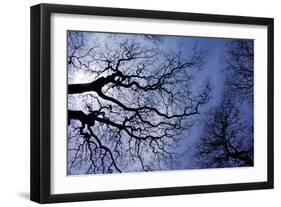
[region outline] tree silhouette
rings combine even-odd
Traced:
[[[249,127],[247,123],[242,119],[241,114],[238,108],[231,99],[225,98],[221,104],[210,110],[207,117],[205,121],[203,133],[202,137],[198,145],[198,155],[200,159],[200,165],[203,167],[222,167],[245,166],[253,166],[253,131]]]
[[[229,74],[226,83],[235,94],[237,96],[242,96],[242,99],[248,98],[252,103],[253,99],[254,73],[254,40],[229,40],[226,46],[226,53],[224,58],[226,65],[226,70]]]
[[[181,134],[192,127],[195,121],[192,117],[199,114],[200,108],[208,102],[210,89],[208,84],[195,88],[192,85],[195,76],[203,63],[203,54],[196,45],[191,51],[174,50],[162,49],[160,36],[152,35],[142,35],[102,34],[102,42],[98,37],[92,38],[81,32],[68,32],[68,114],[68,174],[83,174],[106,173],[129,171],[149,171],[173,168],[172,160],[177,154],[173,149],[182,138]],[[77,80],[78,75],[82,76]]]
[[[254,162],[253,139],[253,133],[254,129],[253,124],[253,97],[254,75],[254,44],[253,40],[228,40],[226,44],[226,52],[223,57],[226,68],[224,69],[226,73],[224,83],[224,87],[222,91],[222,100],[214,107],[209,110],[203,121],[204,125],[201,137],[197,143],[197,149],[195,155],[199,161],[199,165],[203,168],[208,167],[218,167],[253,166]]]

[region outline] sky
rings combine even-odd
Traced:
[[[193,119],[195,124],[191,129],[178,136],[182,136],[182,139],[176,151],[184,155],[176,159],[173,164],[173,168],[177,170],[197,168],[198,167],[196,163],[193,159],[193,155],[194,147],[196,142],[202,134],[203,126],[203,121],[208,111],[212,108],[216,106],[222,101],[224,88],[224,82],[227,75],[225,71],[226,66],[223,60],[223,58],[226,52],[226,45],[231,39],[220,38],[200,37],[176,36],[160,36],[162,41],[154,43],[143,37],[143,35],[125,34],[119,34],[115,36],[109,33],[93,32],[83,32],[84,38],[84,45],[80,55],[95,45],[97,45],[102,48],[108,47],[111,51],[118,47],[117,43],[126,40],[138,42],[140,45],[147,46],[154,44],[156,44],[159,50],[163,52],[168,51],[177,51],[180,47],[183,57],[188,57],[191,53],[192,49],[197,45],[200,50],[204,51],[204,63],[201,68],[194,73],[194,79],[190,87],[194,93],[198,93],[206,81],[209,81],[212,89],[210,101],[205,106],[200,109],[200,116],[196,115]],[[73,67],[68,67],[68,84],[83,83],[87,83],[94,80],[96,75],[80,70],[73,69]],[[69,96],[69,109],[81,110],[84,103],[82,99]],[[243,106],[242,105],[243,117],[246,121],[253,122],[252,105],[247,105],[247,104]],[[82,174],[83,168],[82,166],[82,170],[74,170],[74,174]],[[134,167],[128,167],[123,171],[134,171]],[[74,153],[69,152],[67,153],[70,160]],[[68,44],[68,50],[71,51],[70,44]],[[99,66],[92,65],[92,69]],[[69,142],[71,147],[74,144]]]

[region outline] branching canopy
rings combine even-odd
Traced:
[[[68,106],[68,174],[80,174],[109,173],[127,171],[145,171],[160,170],[164,167],[173,168],[172,159],[176,154],[172,149],[181,138],[181,134],[192,127],[194,121],[193,117],[200,113],[200,108],[209,101],[210,88],[208,84],[201,86],[193,87],[192,84],[196,74],[203,64],[202,53],[196,45],[192,51],[172,50],[162,49],[160,36],[146,36],[142,35],[132,38],[128,35],[112,36],[104,34],[101,42],[98,37],[87,40],[85,33],[75,32],[68,32],[68,41]],[[76,77],[81,77],[77,81]]]

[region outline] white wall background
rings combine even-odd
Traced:
[[[164,1],[140,0],[136,1],[128,0],[82,0],[78,1],[72,0],[67,1],[60,0],[56,1],[52,0],[46,1],[45,0],[15,1],[1,1],[0,23],[1,21],[0,44],[0,90],[1,94],[0,109],[0,206],[36,206],[36,203],[29,201],[29,127],[30,129],[29,120],[29,79],[29,8],[30,6],[42,2],[46,3],[79,4],[83,5],[117,7],[144,9],[164,10],[205,13],[271,17],[275,18],[275,136],[275,190],[266,190],[220,193],[190,195],[148,198],[126,199],[121,200],[55,204],[52,206],[123,206],[149,206],[153,205],[162,206],[226,206],[252,206],[257,205],[264,206],[281,202],[281,181],[280,177],[281,171],[281,152],[279,149],[280,144],[281,128],[278,123],[281,123],[281,98],[280,94],[281,88],[281,73],[279,69],[281,66],[281,60],[277,58],[281,56],[281,17],[279,1],[269,0],[264,1],[229,0],[231,1],[219,0],[182,0]]]

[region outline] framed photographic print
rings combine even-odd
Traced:
[[[93,200],[230,191],[273,188],[273,19],[269,18],[233,16],[110,8],[45,4],[41,4],[31,7],[31,200],[41,203]]]

